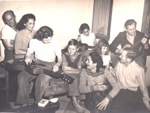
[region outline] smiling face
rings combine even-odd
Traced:
[[[126,30],[128,34],[128,35],[133,36],[137,35],[136,34],[136,27],[135,23],[132,24],[127,26]]]
[[[86,35],[84,36],[89,36],[89,29],[84,29],[83,33],[82,34]]]
[[[35,25],[35,20],[33,19],[28,19],[28,22],[24,24],[27,30],[32,31]]]
[[[68,48],[68,52],[70,56],[74,56],[78,50],[78,47],[74,45],[69,45]]]
[[[104,46],[102,46],[101,51],[102,55],[105,55],[108,50],[108,47]]]
[[[14,15],[10,12],[9,12],[5,14],[5,22],[8,26],[12,27],[15,27],[16,25],[16,19]]]
[[[127,63],[127,51],[123,50],[120,56],[119,57],[119,61],[124,64]]]
[[[91,56],[88,56],[86,62],[85,62],[87,66],[87,68],[91,70],[92,72],[96,72],[96,69],[97,63],[94,63],[92,60]]]

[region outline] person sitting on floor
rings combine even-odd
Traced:
[[[120,91],[112,102],[109,109],[108,113],[149,113],[150,107],[150,99],[148,93],[147,88],[145,84],[145,73],[143,68],[135,61],[136,57],[136,53],[137,52],[133,51],[132,47],[128,47],[124,48],[119,58],[119,61],[116,66],[114,72],[114,74],[121,90]]]
[[[86,95],[85,103],[85,107],[92,113],[104,113],[109,109],[108,105],[113,98],[117,95],[120,89],[117,82],[111,73],[108,69],[109,68],[101,69],[104,68],[103,63],[102,57],[96,52],[92,52],[92,54],[91,52],[87,58],[86,65],[87,63],[87,69],[83,69],[80,75],[80,82],[79,87],[80,93],[82,93]],[[113,87],[111,88],[110,89],[110,84]]]

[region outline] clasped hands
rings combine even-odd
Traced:
[[[94,91],[105,91],[107,88],[107,86],[100,83],[98,83],[94,85]]]

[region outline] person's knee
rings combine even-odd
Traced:
[[[19,80],[25,80],[26,76],[27,78],[28,73],[24,71],[23,71],[21,72],[20,72],[17,78]]]
[[[37,77],[36,84],[40,85],[49,84],[50,78],[49,76],[44,74],[41,74]]]

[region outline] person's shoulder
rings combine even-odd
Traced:
[[[59,40],[54,37],[53,36],[51,43],[52,44],[53,44],[56,45],[54,44],[58,45],[59,44]]]
[[[77,51],[76,54],[77,56],[81,55],[81,53]]]
[[[62,54],[64,55],[69,55],[68,51],[67,51]]]
[[[119,35],[126,35],[126,31],[122,31],[117,34]]]
[[[95,38],[95,33],[91,32],[90,34],[90,38],[91,37]]]
[[[12,29],[10,26],[6,25],[5,24],[1,30],[2,32],[7,31],[7,32]]]
[[[143,37],[144,33],[137,30],[136,31],[137,36],[138,35],[142,35]]]
[[[134,68],[135,66],[137,73],[139,71],[143,71],[144,70],[143,67],[142,67],[134,61],[133,60],[132,65],[134,65]]]
[[[32,30],[32,33],[35,34],[36,32],[36,30]]]
[[[89,34],[95,36],[95,33],[92,32]]]
[[[31,38],[30,43],[36,43],[40,42],[40,41],[36,39],[32,39]]]
[[[23,29],[19,31],[18,30],[17,35],[20,34],[24,34],[25,33],[25,29]]]
[[[86,69],[82,69],[81,71],[81,75],[86,75]]]

